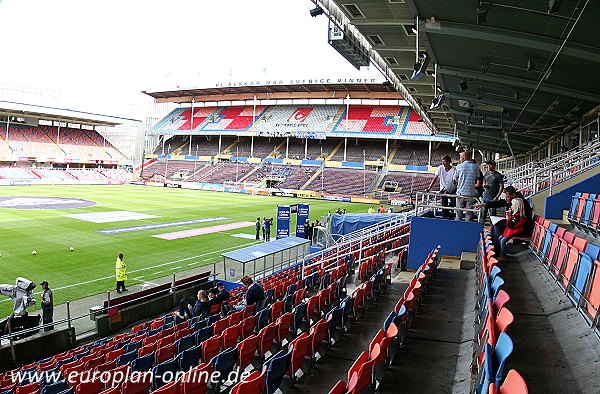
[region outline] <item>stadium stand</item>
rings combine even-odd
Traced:
[[[391,185],[396,185],[397,197],[407,198],[419,191],[427,189],[434,175],[433,173],[401,172],[389,172],[377,187],[379,189],[383,189],[386,184]]]
[[[360,193],[360,191],[366,192],[377,175],[376,171],[362,170],[334,169],[325,169],[308,185],[307,190],[322,191],[341,194]]]
[[[14,166],[12,167],[0,167],[0,179],[40,179],[33,172],[23,168]]]

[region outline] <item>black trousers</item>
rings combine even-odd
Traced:
[[[493,225],[491,229],[492,241],[494,245],[494,249],[497,254],[501,253],[500,252],[500,246],[499,241],[500,235],[501,237],[503,233],[506,228],[506,219],[498,221],[495,225]]]
[[[48,323],[52,323],[53,321],[53,308],[50,308],[46,309],[42,309],[42,320],[44,325]],[[44,331],[48,331],[53,330],[53,326],[49,326],[44,328]]]
[[[125,286],[125,281],[117,281],[117,283],[116,290],[119,291],[124,291],[126,289]]]

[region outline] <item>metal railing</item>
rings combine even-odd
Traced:
[[[600,164],[600,141],[589,145],[557,155],[542,162],[532,162],[518,168],[507,175],[507,180],[506,184],[510,184],[527,195],[535,194],[545,189],[550,188],[550,194],[552,194],[552,187],[557,184],[582,173]]]
[[[428,211],[433,211],[433,212],[441,210],[454,212],[455,214],[462,213],[462,217],[465,218],[467,213],[472,213],[475,221],[478,221],[481,210],[477,208],[461,208],[454,206],[443,206],[441,200],[442,197],[447,198],[454,198],[458,199],[463,198],[471,198],[475,199],[475,203],[479,203],[479,198],[473,197],[468,197],[452,194],[442,194],[438,192],[417,192],[416,195],[415,208],[413,212],[415,216],[419,216]]]
[[[7,326],[8,334],[0,335],[0,346],[8,342],[11,349],[12,362],[16,361],[14,344],[20,337],[33,335],[38,333],[46,328],[54,329],[58,326],[65,327],[70,330],[74,327],[74,322],[83,319],[89,319],[107,313],[109,309],[126,305],[131,305],[132,300],[129,299],[121,303],[111,303],[111,296],[109,291],[107,291],[107,307],[100,306],[95,309],[90,308],[96,305],[90,305],[89,312],[78,316],[71,316],[71,306],[74,301],[68,301],[65,303],[66,313],[66,318],[61,319],[45,324],[12,332],[11,321],[11,316],[7,318]],[[182,284],[176,285],[176,273],[172,273],[172,279],[169,287],[159,294],[161,295],[168,294],[173,297],[173,304],[176,305],[176,290],[192,286],[197,283],[212,283],[219,274],[213,271],[206,277],[198,278]],[[151,292],[148,294],[132,299],[137,303],[157,296],[157,292]],[[165,284],[154,286],[155,287],[163,286]]]

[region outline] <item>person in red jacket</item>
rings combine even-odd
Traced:
[[[510,208],[506,212],[506,227],[499,239],[500,251],[500,256],[501,258],[506,256],[505,250],[506,244],[512,237],[524,234],[526,225],[525,205],[523,200],[520,198],[516,198],[512,200]]]

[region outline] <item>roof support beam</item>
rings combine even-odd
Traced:
[[[510,85],[533,90],[537,87],[537,81],[532,81],[527,79],[500,75],[491,73],[482,73],[479,71],[468,70],[446,66],[438,65],[438,72],[447,75],[451,75],[463,78],[467,78],[475,80],[486,81],[492,82],[504,85]],[[588,93],[568,88],[543,83],[539,86],[538,90],[545,92],[552,93],[562,96],[572,97],[588,101],[600,102],[600,95],[593,93]]]
[[[372,19],[369,18],[365,19],[353,19],[350,23],[356,26],[399,26],[408,25],[412,26],[415,22],[414,19]]]
[[[479,25],[468,24],[452,22],[435,22],[433,23],[422,20],[419,27],[420,31],[433,34],[440,34],[488,41],[505,43],[511,45],[551,52],[555,52],[562,42],[559,40],[549,37]],[[561,51],[561,54],[590,61],[600,62],[600,48],[568,42]]]
[[[476,141],[477,139],[482,140],[485,142],[489,142],[491,145],[498,144],[504,140],[504,136],[482,131],[478,133],[479,132],[471,130],[471,134],[467,134],[465,130],[460,130],[461,137],[461,141],[466,140],[472,141]],[[528,143],[520,141],[516,139],[510,138],[509,134],[509,140],[511,145],[523,148],[532,149],[530,148],[534,147],[540,144],[538,143]]]
[[[475,96],[453,93],[445,93],[444,94],[447,98],[459,100],[463,100],[475,103],[491,105],[507,108],[518,110],[523,110],[523,106],[524,105],[516,104],[511,102],[484,98],[485,99],[479,99]],[[524,109],[524,112],[536,114],[540,115],[545,114],[545,115],[560,119],[566,119],[574,121],[579,121],[579,119],[571,116],[567,117],[565,114],[544,109],[529,106]],[[478,109],[478,111],[485,111],[482,109]]]
[[[537,136],[532,134],[520,134],[517,132],[511,134],[518,135],[524,139],[529,139],[537,141],[543,141],[547,138],[541,136]],[[460,116],[464,116],[468,117],[470,114],[469,112],[462,110],[454,109],[450,109],[449,112],[456,115]],[[520,122],[516,122],[515,124],[516,126],[529,127],[533,126],[531,124]],[[507,118],[502,120],[506,124],[513,124],[514,120],[513,120]],[[542,128],[544,127],[540,126]]]

